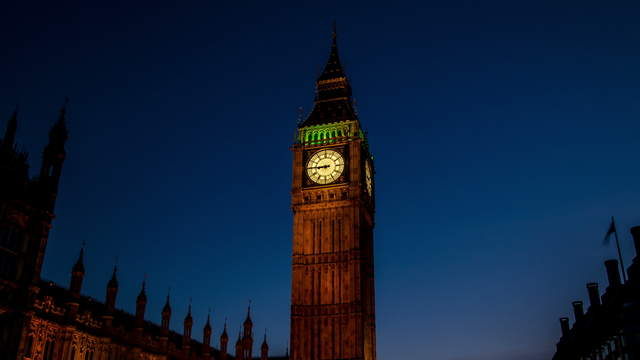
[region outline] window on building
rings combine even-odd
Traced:
[[[25,356],[29,358],[33,357],[32,356],[33,348],[33,344],[34,340],[33,336],[29,336],[27,340],[27,343],[25,349]]]
[[[47,341],[45,344],[43,360],[53,360],[53,354],[55,346],[55,343],[51,340],[47,340]]]

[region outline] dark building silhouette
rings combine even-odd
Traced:
[[[296,360],[336,360],[340,359],[363,360],[376,360],[373,244],[375,198],[373,177],[374,165],[367,140],[352,102],[350,84],[339,59],[335,30],[329,58],[317,81],[314,107],[310,113],[298,126],[296,142],[292,147],[293,157],[292,203],[293,217],[292,293],[291,318],[291,359]]]
[[[71,269],[69,286],[65,287],[40,278],[42,263],[54,214],[57,194],[66,154],[65,147],[67,136],[66,106],[61,109],[57,120],[49,132],[49,140],[42,154],[42,165],[38,177],[29,177],[27,154],[19,149],[15,142],[19,116],[14,112],[9,121],[0,145],[0,359],[65,360],[122,360],[126,359],[165,360],[181,359],[204,360],[251,359],[253,343],[253,324],[249,310],[243,325],[244,334],[234,357],[227,353],[228,336],[225,322],[220,339],[219,350],[212,347],[212,324],[209,316],[204,327],[202,342],[192,337],[193,320],[190,305],[184,321],[183,335],[169,329],[172,311],[168,295],[161,314],[161,325],[145,320],[147,297],[144,281],[135,302],[135,314],[130,314],[116,308],[118,289],[117,269],[113,269],[112,277],[106,285],[104,303],[82,295],[82,286],[85,279],[84,250],[80,250],[77,260]],[[260,359],[268,358],[268,347],[265,336]]]
[[[601,297],[599,290],[599,286],[596,282],[586,284],[589,305],[585,312],[582,300],[572,302],[574,317],[574,322],[572,327],[568,317],[560,318],[561,337],[557,345],[557,350],[552,359],[557,360],[597,360],[640,359],[640,226],[631,228],[636,254],[632,264],[628,269],[628,281],[622,282],[617,260],[608,260],[604,263],[608,279],[608,285]]]

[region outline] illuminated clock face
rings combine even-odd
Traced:
[[[371,196],[372,194],[372,173],[370,165],[368,161],[366,161],[365,164],[365,181],[367,193]]]
[[[306,169],[308,177],[314,182],[320,184],[329,184],[337,180],[345,169],[345,163],[343,157],[339,152],[327,149],[325,150],[321,150],[313,154],[306,164]]]

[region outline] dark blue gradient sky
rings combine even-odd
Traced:
[[[70,96],[68,154],[61,185],[55,225],[47,249],[43,276],[65,285],[82,241],[87,241],[85,293],[102,300],[113,263],[118,259],[121,286],[117,306],[131,311],[144,274],[148,273],[148,317],[157,322],[169,286],[174,308],[171,327],[180,331],[190,296],[193,300],[195,336],[199,339],[208,308],[213,307],[214,339],[218,337],[226,316],[233,334],[242,321],[251,298],[257,335],[268,329],[273,353],[283,353],[288,340],[290,288],[291,214],[289,204],[292,141],[299,105],[311,109],[315,81],[329,52],[331,20],[338,20],[340,55],[352,82],[362,124],[368,131],[377,169],[376,283],[378,352],[380,359],[425,358],[452,360],[549,359],[560,333],[557,317],[570,314],[570,300],[586,299],[585,282],[597,281],[606,286],[602,261],[615,255],[614,248],[600,245],[611,215],[617,216],[627,264],[634,254],[627,228],[640,223],[638,147],[640,130],[640,5],[636,2],[569,1],[317,2],[102,2],[14,2],[4,4],[0,24],[0,109],[6,120],[17,102],[20,106],[18,138],[29,152],[33,170],[38,168],[49,125],[53,123],[64,96]]]

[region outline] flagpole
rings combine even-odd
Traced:
[[[614,233],[616,241],[617,250],[620,262],[620,265],[622,269],[623,284],[627,282],[626,274],[626,270],[624,266],[623,260],[621,252],[620,245],[617,232],[617,227],[615,227],[614,217],[612,215],[612,223],[614,223]]]

